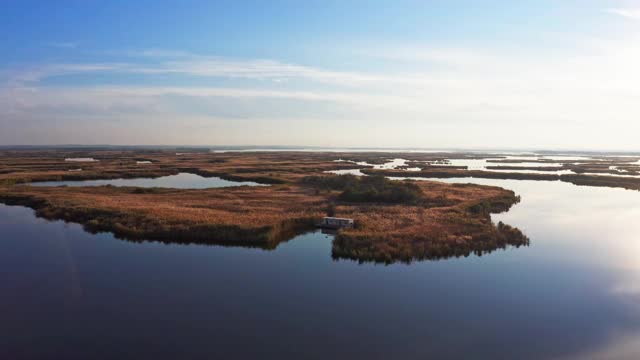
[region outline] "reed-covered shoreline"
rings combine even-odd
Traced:
[[[528,239],[517,229],[491,222],[490,214],[506,210],[520,200],[512,191],[490,186],[450,184],[427,181],[394,181],[374,176],[363,177],[331,175],[324,172],[338,168],[354,168],[352,163],[335,162],[336,154],[281,153],[259,154],[221,154],[196,153],[185,155],[158,153],[95,153],[81,154],[100,160],[85,164],[86,170],[75,172],[55,170],[67,155],[53,154],[53,160],[43,155],[2,158],[2,170],[20,169],[0,174],[0,203],[30,207],[42,218],[80,223],[89,232],[112,232],[117,237],[134,241],[154,241],[254,247],[273,249],[280,243],[311,229],[325,215],[354,218],[356,228],[339,230],[333,245],[332,257],[362,261],[391,262],[430,259],[491,251],[509,245],[519,246],[528,244]],[[103,179],[164,176],[180,172],[188,172],[210,177],[267,183],[272,186],[244,186],[202,189],[148,188],[107,186],[51,187],[16,185],[29,181]],[[134,164],[141,158],[151,162],[142,166]],[[32,170],[30,164],[38,163]],[[370,165],[360,165],[364,170]]]

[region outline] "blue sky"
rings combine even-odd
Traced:
[[[636,89],[640,79],[640,3],[629,1],[237,1],[28,1],[6,0],[0,3],[0,138],[0,144],[157,144],[430,147],[612,149],[637,150],[635,135],[640,129],[640,92]]]

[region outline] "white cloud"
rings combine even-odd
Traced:
[[[640,101],[636,85],[640,83],[638,36],[633,34],[613,39],[590,39],[583,48],[557,53],[523,54],[513,49],[436,48],[417,46],[406,46],[367,52],[367,56],[386,60],[385,68],[366,72],[342,71],[266,59],[240,59],[196,55],[180,51],[148,50],[130,53],[121,63],[51,64],[8,73],[6,85],[0,88],[0,119],[67,119],[98,118],[103,119],[142,118],[155,119],[171,117],[182,120],[239,116],[262,121],[297,118],[313,121],[339,119],[364,129],[375,125],[375,133],[389,135],[375,139],[383,146],[435,146],[484,145],[489,142],[506,146],[562,144],[566,146],[637,146],[632,134],[639,132]],[[175,86],[153,85],[139,80],[116,86],[97,83],[85,86],[45,84],[50,77],[94,73],[143,74],[150,78],[197,78],[203,86]],[[354,145],[366,145],[365,130],[351,134]],[[293,138],[302,138],[302,127],[288,126],[284,133]],[[407,61],[415,63],[410,72],[404,65]],[[233,109],[226,111],[224,101]],[[145,58],[142,63],[131,57]],[[306,123],[311,129],[318,123]]]
[[[51,42],[47,43],[47,46],[58,48],[74,49],[77,48],[78,44],[74,42]]]
[[[270,80],[276,82],[284,82],[289,79],[299,79],[345,86],[354,86],[377,82],[397,82],[401,77],[351,72],[332,71],[319,68],[281,62],[273,60],[242,60],[217,57],[189,57],[185,59],[165,61],[152,64],[143,64],[127,62],[117,63],[99,63],[89,64],[75,63],[51,64],[10,72],[10,79],[14,82],[38,82],[49,77],[94,72],[105,72],[156,75],[166,74],[187,75],[199,77],[247,79],[254,80]],[[416,78],[415,74],[401,81],[410,82],[415,82]]]
[[[627,18],[635,20],[640,20],[640,8],[614,8],[605,10],[609,13],[621,16]]]
[[[28,67],[17,70],[7,70],[0,72],[0,80],[4,80],[5,86],[13,87],[32,86],[44,80],[52,77],[87,73],[112,72],[125,71],[127,65],[120,63],[90,63],[86,64],[66,63],[57,63]]]

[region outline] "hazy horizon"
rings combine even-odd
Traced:
[[[619,149],[602,149],[596,150],[592,149],[548,148],[524,148],[498,147],[474,148],[452,147],[447,148],[413,147],[367,147],[347,146],[343,147],[321,146],[291,145],[227,145],[185,144],[39,144],[33,145],[14,144],[10,145],[0,145],[0,149],[56,149],[75,148],[80,149],[99,148],[128,149],[204,149],[212,151],[274,151],[316,151],[339,152],[385,152],[448,153],[462,153],[466,152],[484,154],[496,153],[511,154],[537,154],[541,155],[548,154],[582,154],[639,155],[640,151]]]
[[[139,1],[128,3],[68,1],[64,2],[7,1],[0,5],[0,28],[7,36],[0,41],[0,145],[61,145],[70,144],[240,146],[303,146],[349,148],[520,149],[576,151],[640,151],[635,135],[640,129],[640,101],[636,86],[640,81],[640,73],[635,69],[640,61],[640,7],[636,1],[485,1],[456,1],[342,2],[337,1],[211,2]]]
[[[0,285],[1,359],[202,359],[215,358],[250,359],[640,359],[640,94],[640,0],[0,0],[0,147]]]

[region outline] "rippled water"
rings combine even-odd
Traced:
[[[29,184],[33,186],[103,186],[107,185],[118,186],[142,187],[147,188],[153,187],[193,189],[216,188],[238,186],[265,186],[255,182],[245,181],[241,182],[222,179],[218,177],[203,177],[198,175],[187,173],[180,173],[180,174],[155,178],[114,179],[108,180],[61,181],[38,182]]]
[[[331,238],[319,232],[301,235],[271,251],[243,248],[127,242],[106,234],[90,235],[77,225],[36,219],[28,208],[0,206],[0,358],[28,358],[56,354],[55,358],[224,358],[395,358],[524,359],[621,358],[638,359],[640,354],[640,192],[618,189],[583,187],[561,182],[472,179],[445,179],[450,182],[471,182],[497,185],[516,190],[523,202],[495,218],[520,228],[532,239],[530,247],[502,250],[484,256],[383,266],[331,260]]]

